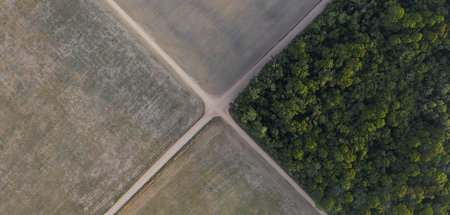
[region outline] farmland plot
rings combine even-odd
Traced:
[[[161,172],[161,174],[142,190],[123,210],[120,214],[129,215],[160,214],[228,214],[295,214],[314,215],[318,212],[298,193],[256,152],[230,127],[221,120],[217,119],[211,122],[191,141],[189,147]]]
[[[161,47],[190,75],[208,92],[212,94],[223,94],[242,75],[267,52],[317,4],[319,0],[202,0],[116,0],[119,5],[139,23],[143,26]]]
[[[1,0],[0,5],[0,214],[99,214],[106,210],[114,201],[166,148],[186,131],[201,115],[201,102],[184,89],[155,58],[98,2],[93,0]]]

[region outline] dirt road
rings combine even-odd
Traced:
[[[209,112],[204,115],[197,123],[166,151],[162,155],[130,188],[130,189],[125,192],[115,203],[105,214],[109,214],[113,215],[117,213],[144,185],[164,167],[167,162],[169,162],[172,157],[176,155],[178,151],[182,149],[185,144],[190,140],[214,117],[213,113]]]
[[[140,25],[136,22],[113,0],[104,0],[116,15],[119,18],[132,30],[136,32],[147,44],[168,66],[182,82],[186,85],[198,96],[203,100],[205,112],[204,116],[167,150],[132,186],[129,190],[125,192],[105,214],[108,215],[114,215],[176,154],[190,139],[214,117],[220,117],[235,129],[244,140],[256,151],[297,191],[312,205],[315,206],[314,202],[276,162],[262,149],[257,144],[246,132],[242,130],[232,118],[229,113],[229,105],[248,84],[253,77],[257,76],[262,67],[275,55],[282,51],[289,43],[299,33],[323,11],[327,3],[331,2],[331,0],[323,0],[319,3],[288,33],[247,72],[225,93],[218,98],[207,93],[168,55]],[[326,214],[324,211],[318,211],[322,214]]]

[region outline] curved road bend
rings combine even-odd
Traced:
[[[136,22],[113,0],[103,0],[112,10],[116,16],[122,20],[126,25],[137,33],[150,47],[170,68],[181,80],[184,84],[188,86],[197,96],[201,98],[205,105],[205,114],[181,137],[164,152],[152,165],[114,204],[104,215],[114,215],[156,174],[161,170],[164,166],[186,144],[214,117],[220,117],[236,130],[236,132],[274,168],[302,197],[315,207],[315,203],[309,196],[264,150],[260,148],[256,142],[243,130],[239,126],[232,118],[229,113],[229,105],[248,84],[253,77],[257,76],[263,66],[275,55],[281,52],[289,43],[293,39],[324,10],[327,3],[331,2],[331,0],[323,0],[319,3],[287,34],[227,91],[222,96],[218,97],[211,95],[204,91],[155,41],[140,25]],[[326,215],[326,213],[318,210],[319,214]]]

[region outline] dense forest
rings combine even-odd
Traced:
[[[450,99],[450,42],[448,36],[449,4],[444,0],[410,0],[388,1],[362,0],[334,0],[320,16],[281,53],[265,66],[261,72],[239,96],[231,108],[232,114],[249,133],[294,177],[316,202],[318,207],[332,214],[391,214],[395,215],[420,214],[450,214],[450,184],[447,177],[450,173],[449,114],[448,107]]]

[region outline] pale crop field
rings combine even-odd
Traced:
[[[191,76],[208,92],[212,94],[222,94],[229,88],[254,64],[262,57],[321,0],[116,0],[119,5],[133,18],[144,27],[160,46]]]
[[[243,214],[266,214],[270,215],[279,214],[312,215],[317,214],[316,210],[297,192],[256,152],[229,126],[219,119],[215,119],[208,125],[191,141],[189,146],[173,161],[148,185],[121,211],[120,215],[159,215],[212,214],[216,215]]]
[[[99,214],[105,211],[166,148],[183,134],[202,115],[202,105],[198,98],[191,95],[151,53],[97,0],[0,0],[0,214]]]

